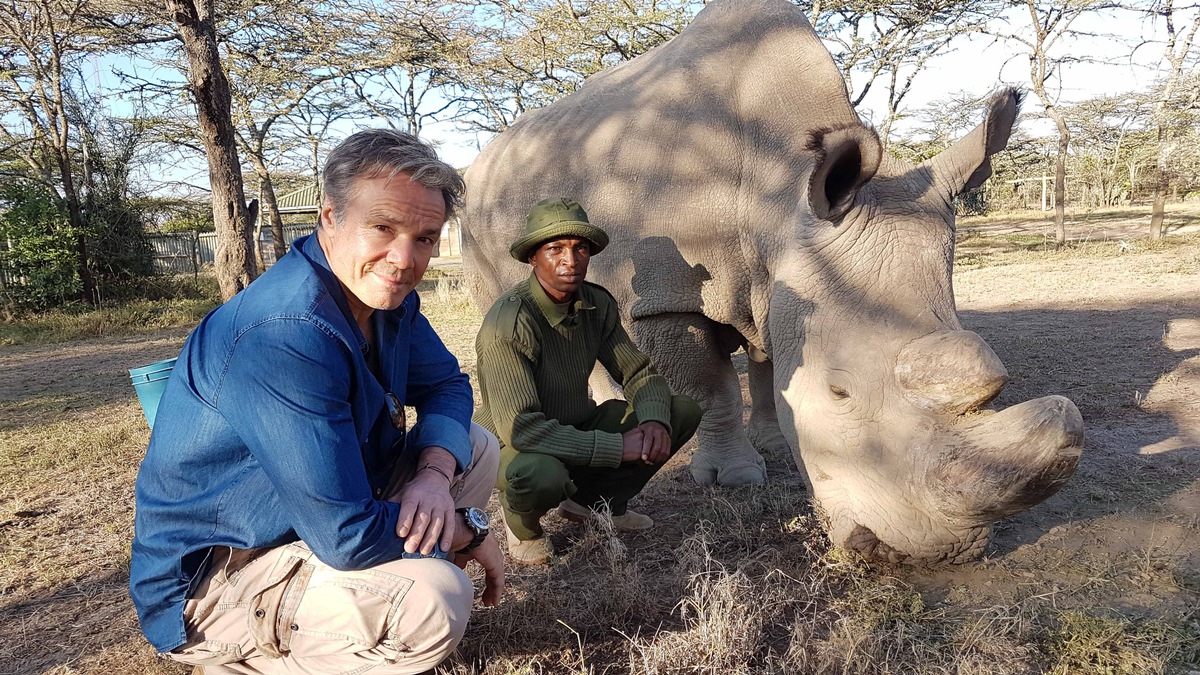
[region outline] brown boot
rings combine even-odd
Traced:
[[[514,561],[523,565],[541,565],[549,563],[555,553],[553,546],[548,537],[544,534],[529,540],[520,540],[507,526],[505,527],[509,552]]]

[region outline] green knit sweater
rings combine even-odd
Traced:
[[[501,443],[522,452],[535,452],[554,456],[565,463],[598,467],[616,467],[621,463],[622,435],[603,431],[584,431],[575,427],[591,417],[597,406],[590,396],[587,381],[597,360],[623,386],[626,399],[631,402],[639,422],[656,421],[670,429],[670,391],[664,378],[655,371],[648,357],[637,349],[620,323],[616,300],[601,286],[585,283],[575,301],[557,306],[546,294],[533,275],[499,298],[488,312],[477,337],[478,379],[483,402],[475,414],[475,421],[495,434]]]

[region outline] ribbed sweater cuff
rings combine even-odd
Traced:
[[[640,402],[635,407],[635,412],[639,424],[651,421],[659,422],[667,429],[669,433],[673,432],[670,420],[671,420],[670,404],[666,402],[656,401],[648,401],[646,402]]]
[[[589,466],[599,468],[615,468],[620,466],[623,446],[623,438],[621,434],[596,430],[595,435],[595,445]]]

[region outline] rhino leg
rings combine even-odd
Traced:
[[[597,363],[594,367],[592,373],[589,377],[589,383],[593,400],[600,402],[616,399],[624,399],[623,389],[613,379],[604,367]]]
[[[673,313],[640,318],[633,322],[634,339],[644,349],[675,392],[693,397],[705,412],[696,435],[699,448],[692,458],[691,467],[693,478],[701,485],[717,484],[731,486],[763,483],[766,474],[764,461],[752,445],[742,422],[743,402],[737,374],[730,360],[730,350],[726,333],[729,329],[699,314]]]
[[[751,402],[751,413],[747,428],[747,435],[753,446],[761,453],[788,456],[792,456],[792,451],[781,430],[776,412],[773,364],[768,360],[757,360],[750,358],[747,362],[748,379]]]

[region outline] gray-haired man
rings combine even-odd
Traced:
[[[421,314],[415,288],[462,191],[461,177],[413,136],[375,129],[353,135],[331,153],[324,174],[325,197],[318,233],[295,241],[292,250],[250,287],[205,318],[187,340],[160,404],[151,441],[136,484],[137,507],[131,567],[131,591],[145,635],[160,652],[213,673],[414,673],[429,670],[449,654],[463,635],[473,600],[472,584],[459,567],[474,558],[487,572],[483,603],[496,605],[503,590],[502,556],[482,512],[496,475],[498,452],[496,438],[471,422],[472,394],[467,378]],[[405,430],[405,405],[416,408],[417,425]]]

